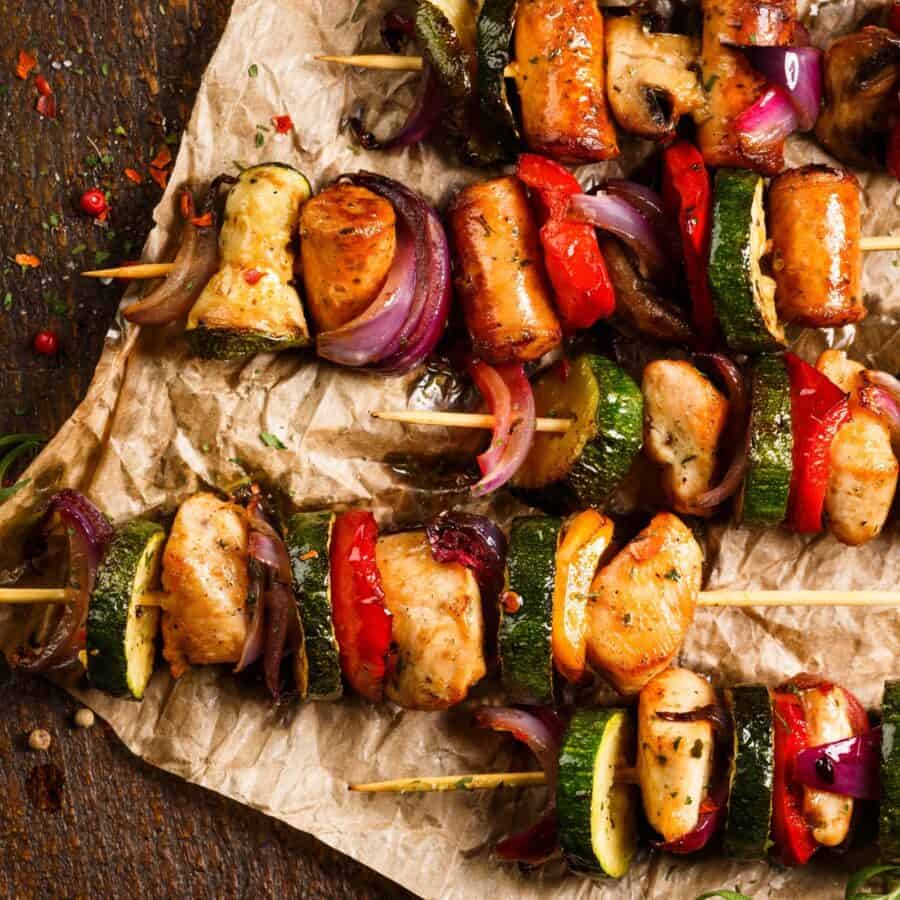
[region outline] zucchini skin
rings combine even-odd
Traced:
[[[716,311],[728,345],[732,350],[749,353],[775,350],[779,344],[770,333],[757,305],[754,295],[750,254],[752,225],[751,212],[760,176],[753,172],[740,170],[721,170],[716,174],[714,195],[713,222],[709,262],[709,278]]]
[[[726,693],[733,724],[733,743],[731,780],[727,819],[724,835],[724,848],[729,857],[740,859],[765,859],[770,842],[774,777],[774,734],[773,701],[768,687],[760,684],[745,684],[736,686]]]
[[[885,682],[882,709],[882,730],[881,797],[879,820],[879,842],[882,861],[886,863],[900,863],[900,680],[893,679]]]
[[[512,60],[512,43],[517,9],[519,0],[486,0],[477,21],[477,90],[480,107],[485,119],[491,124],[498,144],[510,160],[521,150],[522,145],[517,123],[507,97],[505,69]]]
[[[100,567],[89,605],[86,632],[88,675],[93,686],[114,696],[141,699],[143,689],[134,690],[128,679],[128,663],[126,637],[134,590],[134,582],[142,558],[151,542],[158,553],[166,531],[158,524],[137,518],[117,531]],[[158,617],[156,609],[144,613]]]
[[[749,460],[743,488],[742,522],[755,525],[773,525],[781,523],[786,515],[793,463],[792,458],[793,442],[789,377],[783,357],[769,355],[761,357],[753,366]]]
[[[550,704],[554,703],[553,667],[551,637],[552,629],[552,604],[555,584],[556,552],[562,521],[555,517],[527,516],[514,519],[511,528],[507,561],[507,591],[520,599],[518,609],[510,610],[505,602],[500,604],[499,645],[502,684],[505,693],[512,702],[532,702]]]
[[[241,358],[259,353],[276,352],[295,347],[306,347],[311,342],[307,339],[281,338],[267,332],[248,330],[212,329],[201,326],[185,331],[185,336],[192,352],[202,358],[216,360],[225,360]]]
[[[593,373],[600,386],[600,399],[595,418],[597,437],[588,443],[565,479],[581,502],[587,505],[601,507],[627,473],[643,445],[643,423],[644,401],[640,388],[627,373],[605,357],[589,355],[588,360]]]
[[[325,700],[336,699],[342,695],[343,689],[338,645],[333,626],[330,587],[330,540],[335,514],[329,511],[296,513],[289,519],[285,532],[285,538],[291,561],[294,588],[305,638],[305,645],[308,664],[308,684],[307,695],[310,699]]]
[[[595,779],[595,761],[610,728],[621,724],[619,720],[629,715],[624,709],[595,708],[576,711],[569,723],[560,752],[556,804],[560,844],[567,862],[573,870],[596,878],[619,877],[625,872],[606,872],[595,851],[592,832]],[[631,858],[625,860],[623,868],[626,872]],[[614,771],[609,776],[610,785],[614,778]]]

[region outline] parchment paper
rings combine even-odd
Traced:
[[[126,745],[149,762],[285,820],[427,897],[475,900],[486,897],[690,898],[713,887],[740,887],[757,898],[841,897],[845,874],[825,859],[794,872],[715,859],[641,858],[622,883],[597,884],[566,874],[559,863],[526,875],[491,858],[492,841],[527,822],[543,801],[540,790],[402,797],[349,795],[346,782],[412,774],[500,770],[514,762],[509,742],[471,730],[464,707],[439,716],[354,700],[277,709],[226,671],[195,669],[176,682],[158,670],[142,704],[117,701],[94,691],[78,694],[112,724]],[[432,430],[423,442],[422,432],[370,419],[369,409],[404,407],[410,378],[390,380],[320,365],[309,355],[260,356],[244,363],[213,363],[189,358],[176,330],[142,334],[119,323],[111,332],[88,396],[30,469],[30,486],[0,508],[0,566],[14,567],[21,538],[50,493],[66,485],[84,490],[117,524],[139,515],[171,514],[179,502],[205,484],[220,488],[249,472],[285,490],[299,507],[366,504],[387,524],[413,520],[449,498],[412,490],[383,461],[389,451],[458,450],[461,436]],[[314,53],[346,53],[377,45],[377,25],[390,0],[237,0],[227,29],[207,71],[144,257],[161,259],[172,236],[174,191],[187,179],[202,184],[239,162],[289,161],[321,185],[342,172],[367,167],[395,177],[440,203],[455,188],[479,175],[449,166],[427,144],[403,154],[369,154],[354,148],[339,128],[340,118],[363,96],[379,129],[395,124],[410,100],[410,76],[343,71],[312,62]],[[894,609],[782,611],[700,611],[683,651],[682,663],[712,676],[717,685],[752,679],[775,683],[800,670],[825,671],[877,707],[884,678],[899,674],[900,629]],[[776,530],[758,531],[719,526],[709,532],[710,587],[894,588],[900,568],[896,528],[862,549],[846,549],[827,536],[808,541]],[[826,339],[881,369],[900,370],[894,254],[870,254],[864,270],[871,316],[857,329],[804,335],[797,346],[811,360]],[[883,176],[867,176],[866,232],[886,233],[898,225],[896,184]],[[814,37],[849,29],[865,12],[863,5],[821,4]],[[255,127],[284,112],[292,116],[296,132],[254,146]],[[792,164],[824,155],[797,139],[789,153]],[[516,505],[501,496],[486,510],[506,520]],[[275,433],[288,449],[270,449],[260,440],[260,432]],[[631,147],[627,160],[647,150]]]

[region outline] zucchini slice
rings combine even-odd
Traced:
[[[276,351],[309,344],[310,338],[300,298],[293,284],[294,253],[291,247],[299,220],[300,208],[311,194],[310,184],[302,173],[285,164],[272,163],[245,168],[228,195],[223,223],[219,238],[220,268],[211,278],[189,313],[185,334],[194,352],[207,358],[230,359],[267,351]]]
[[[86,631],[88,678],[94,686],[112,695],[140,700],[153,673],[160,616],[160,608],[141,605],[141,597],[157,585],[166,533],[159,524],[138,519],[117,530],[98,572],[88,611]]]
[[[333,628],[330,577],[330,543],[335,514],[329,511],[298,513],[293,515],[287,523],[285,540],[290,555],[295,593],[305,638],[305,655],[307,670],[307,695],[310,699],[329,700],[339,698],[343,692],[338,643]]]
[[[527,516],[514,519],[511,528],[507,558],[506,589],[501,602],[498,644],[503,690],[511,702],[554,703],[554,695],[551,635],[557,547],[562,523],[557,517]]]
[[[730,857],[741,859],[765,859],[770,844],[774,775],[774,726],[772,697],[768,687],[760,684],[743,684],[724,692],[733,723],[733,749],[730,767],[730,784],[727,819],[724,836],[725,851]]]
[[[573,425],[563,434],[536,433],[529,455],[515,476],[514,485],[525,488],[540,488],[563,478],[584,505],[601,507],[630,468],[643,443],[643,399],[640,389],[631,377],[614,363],[599,355],[585,354],[571,361],[566,374],[555,366],[540,377],[534,387],[537,416],[568,417],[574,419]]]
[[[879,842],[882,861],[886,863],[900,863],[900,680],[889,680],[885,682],[882,709],[882,734],[881,797],[879,821]]]
[[[792,456],[793,442],[789,377],[783,357],[767,355],[760,358],[753,367],[752,384],[749,460],[740,502],[740,518],[744,523],[756,525],[774,525],[782,522],[786,514],[792,470]]]
[[[521,139],[515,115],[510,105],[507,91],[505,71],[512,59],[512,42],[518,4],[519,0],[485,0],[477,22],[477,90],[480,107],[487,121],[491,124],[498,142],[511,158],[521,149]]]
[[[569,866],[575,871],[601,877],[621,878],[627,873],[637,849],[638,835],[637,799],[634,785],[616,783],[616,769],[633,757],[633,728],[628,713],[622,709],[598,709],[576,711],[569,724],[560,753],[557,793],[557,809],[560,843]]]
[[[783,328],[779,321],[775,305],[775,281],[762,272],[760,262],[766,251],[766,234],[763,178],[753,172],[741,170],[720,170],[716,175],[714,195],[713,224],[709,264],[709,278],[716,311],[729,347],[735,351],[752,353],[775,349],[786,341]]]

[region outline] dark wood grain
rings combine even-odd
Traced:
[[[229,3],[217,0],[0,0],[0,339],[4,350],[0,373],[0,431],[53,433],[69,415],[88,385],[121,290],[75,277],[98,261],[110,265],[138,254],[151,224],[150,214],[162,191],[146,175],[149,162],[168,137],[173,154],[204,67],[225,24]],[[351,860],[273,820],[150,767],[131,756],[105,725],[79,731],[71,721],[77,704],[54,685],[0,668],[0,897],[233,897],[398,898],[410,895]],[[19,49],[34,51],[59,103],[56,121],[38,115],[35,79],[18,80],[15,69]],[[80,192],[95,185],[110,191],[112,212],[108,229],[101,228],[77,211]],[[38,357],[30,348],[34,334],[45,327],[56,331],[63,349],[57,358]],[[27,736],[33,727],[47,728],[54,740],[46,754],[27,749]],[[41,267],[23,271],[11,261],[20,251],[40,257]],[[122,175],[126,166],[145,173],[143,185],[134,185]]]

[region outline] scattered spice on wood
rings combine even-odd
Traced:
[[[40,258],[32,254],[24,253],[17,253],[14,258],[16,264],[24,268],[35,268],[40,266],[41,263]]]
[[[124,169],[124,175],[131,181],[136,184],[143,184],[143,176],[139,172],[132,168],[128,167]]]
[[[74,722],[77,727],[86,729],[92,727],[95,723],[95,715],[91,709],[84,707],[77,710],[74,717]]]
[[[18,60],[16,71],[17,76],[22,80],[26,80],[30,74],[37,65],[37,60],[35,56],[25,51],[19,51]]]

